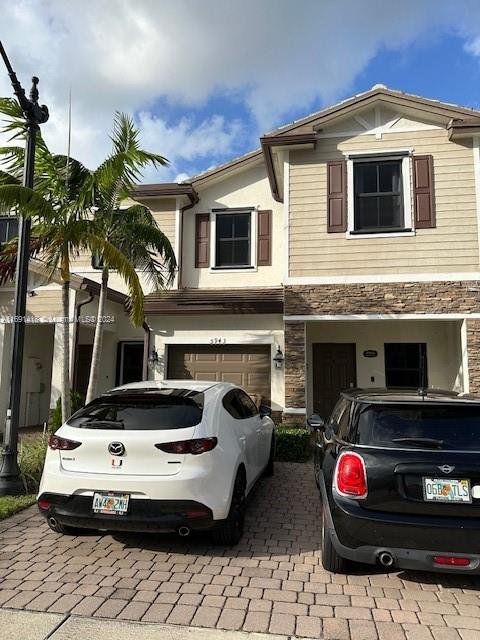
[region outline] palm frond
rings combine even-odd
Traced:
[[[0,187],[0,208],[11,210],[18,208],[22,215],[26,217],[36,217],[39,219],[51,220],[56,218],[56,212],[51,203],[35,191],[24,186],[8,184]]]

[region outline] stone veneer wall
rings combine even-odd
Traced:
[[[285,287],[285,316],[312,315],[396,314],[408,313],[429,314],[457,314],[480,313],[480,281],[446,281],[444,282],[420,282],[324,285],[293,285]],[[294,321],[285,321],[285,407],[290,408],[305,408],[305,365],[304,322]],[[472,393],[480,393],[480,320],[467,320],[467,341],[470,389]],[[304,421],[305,417],[294,414],[288,415],[288,409],[283,419],[290,421]]]
[[[468,357],[469,389],[470,393],[476,394],[480,393],[480,321],[476,320],[467,320],[467,349]]]

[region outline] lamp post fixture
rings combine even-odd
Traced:
[[[15,280],[14,317],[11,347],[11,374],[9,403],[6,415],[2,465],[0,471],[0,495],[15,495],[24,492],[17,461],[21,389],[25,332],[25,323],[29,254],[30,250],[30,219],[19,215],[19,222],[16,276]],[[48,120],[49,115],[47,106],[38,104],[39,95],[37,86],[39,81],[37,77],[32,77],[32,87],[28,99],[11,65],[4,48],[0,40],[0,54],[5,64],[16,97],[22,109],[26,122],[26,142],[23,177],[23,186],[33,189],[36,136],[39,126]]]

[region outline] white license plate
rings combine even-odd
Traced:
[[[129,498],[129,494],[109,493],[94,493],[92,506],[94,513],[96,513],[121,516],[126,514],[128,510]]]
[[[470,487],[470,481],[467,479],[423,478],[423,492],[425,501],[447,502],[454,503],[469,503],[472,501]]]

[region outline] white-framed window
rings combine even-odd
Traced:
[[[347,238],[363,237],[388,237],[394,235],[415,235],[412,223],[412,209],[410,151],[401,151],[382,154],[375,153],[349,154],[347,158],[347,230]]]
[[[257,211],[253,208],[217,209],[211,209],[211,225],[210,262],[212,270],[229,270],[256,269],[256,254],[257,236],[256,232],[257,222]]]

